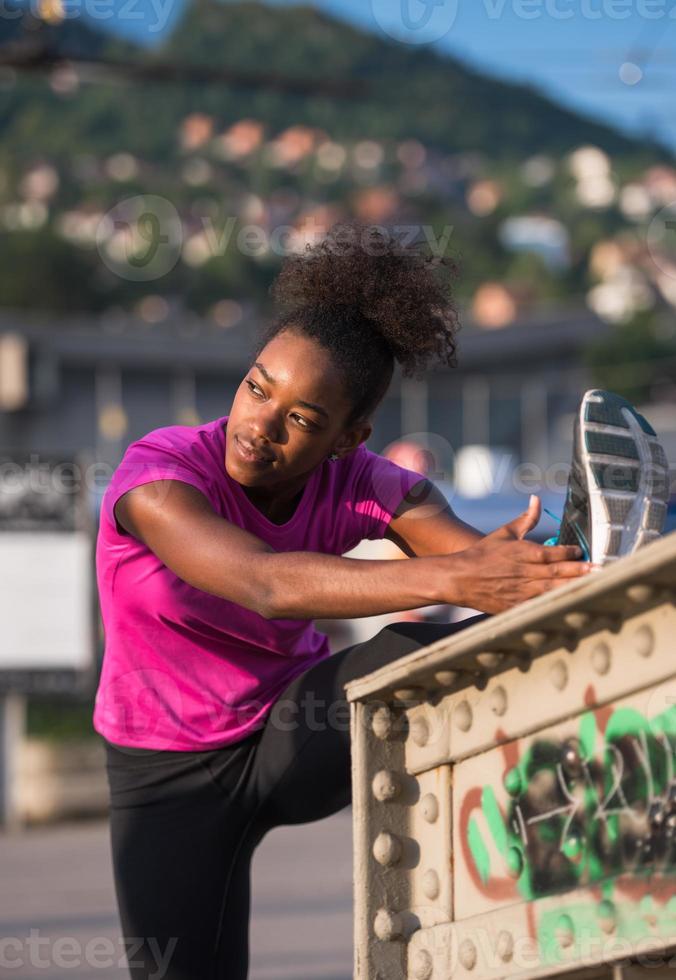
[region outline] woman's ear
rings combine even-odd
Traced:
[[[370,422],[365,422],[354,426],[342,434],[333,450],[341,455],[345,455],[357,448],[360,444],[368,439],[372,432],[373,427]]]

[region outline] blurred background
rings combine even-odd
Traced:
[[[438,482],[460,517],[487,531],[517,515],[535,491],[554,516],[562,510],[575,408],[585,388],[600,385],[630,397],[658,431],[672,465],[676,460],[676,124],[673,107],[676,55],[673,7],[669,0],[323,0],[311,4],[175,0],[3,0],[0,17],[0,540],[4,637],[0,644],[0,812],[6,828],[106,811],[99,740],[90,723],[103,642],[95,595],[93,552],[101,496],[127,445],[158,425],[198,423],[227,414],[254,336],[274,314],[267,291],[285,255],[315,241],[341,218],[357,217],[457,261],[456,296],[463,322],[459,368],[395,382],[377,416],[369,446]],[[374,632],[376,620],[320,624],[336,649]],[[369,544],[354,551],[356,557],[395,556],[396,548]],[[541,540],[556,531],[556,518],[546,515],[535,533]],[[434,608],[421,615],[448,620],[465,612]]]

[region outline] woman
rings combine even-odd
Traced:
[[[455,518],[439,491],[428,480],[365,449],[373,413],[387,391],[396,360],[408,376],[432,361],[453,365],[457,319],[448,295],[449,266],[354,225],[342,227],[304,255],[287,259],[273,291],[286,310],[259,342],[227,416],[195,427],[173,426],[156,430],[129,447],[104,496],[97,550],[97,574],[107,643],[93,721],[105,741],[111,797],[111,834],[116,891],[132,977],[178,980],[243,980],[248,974],[249,867],[254,849],[271,827],[326,818],[350,802],[350,744],[344,683],[468,625],[393,623],[371,639],[330,656],[326,640],[313,626],[314,618],[353,618],[447,602],[495,613],[589,570],[576,547],[546,548],[520,540],[539,518],[539,500],[533,497],[528,511],[487,538]],[[360,540],[385,536],[398,543],[410,560],[359,561],[340,557]]]

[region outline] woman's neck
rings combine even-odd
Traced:
[[[293,496],[277,494],[272,498],[268,491],[253,487],[247,487],[240,484],[243,491],[254,506],[271,522],[280,525],[288,522],[293,516],[302,498],[304,486],[291,492]]]

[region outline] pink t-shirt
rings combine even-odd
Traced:
[[[105,637],[105,650],[93,717],[94,728],[109,741],[119,745],[168,750],[207,750],[239,741],[261,726],[273,703],[295,677],[329,654],[328,640],[309,620],[267,619],[237,604],[193,587],[175,575],[148,547],[117,525],[112,511],[117,500],[131,488],[157,480],[172,479],[190,484],[204,493],[216,513],[268,543],[276,551],[306,551],[342,555],[366,538],[381,539],[400,501],[422,477],[360,446],[337,462],[325,461],[311,473],[293,517],[284,525],[273,524],[257,509],[224,467],[226,416],[197,426],[170,426],[157,429],[130,445],[103,496],[96,552],[97,579]]]

